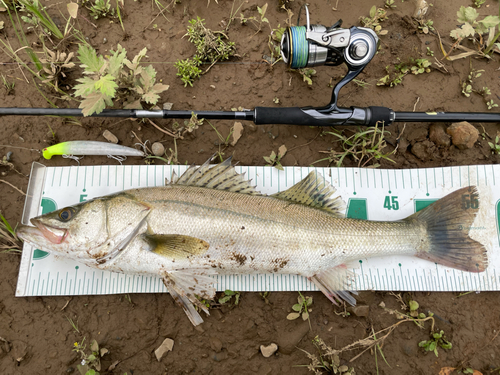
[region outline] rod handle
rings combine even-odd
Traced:
[[[254,112],[255,117],[254,120],[255,124],[259,125],[266,124],[290,124],[295,125],[318,126],[322,126],[326,125],[323,121],[319,121],[298,107],[287,107],[283,108],[269,107],[255,107]]]

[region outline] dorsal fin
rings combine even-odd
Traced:
[[[341,212],[345,209],[345,205],[340,196],[333,199],[330,198],[336,191],[334,187],[329,184],[324,178],[324,177],[316,173],[316,171],[311,171],[307,177],[283,192],[278,193],[271,195],[274,197],[317,208],[324,210],[337,217],[345,217]]]
[[[190,166],[177,180],[173,177],[170,184],[202,187],[219,190],[223,190],[245,194],[254,195],[262,195],[255,188],[255,186],[250,185],[250,181],[245,179],[244,174],[238,174],[231,163],[232,157],[230,157],[223,162],[212,167],[209,163],[211,159],[207,160],[201,167]]]

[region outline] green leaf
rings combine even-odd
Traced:
[[[376,14],[377,9],[375,5],[370,9],[370,13],[369,14],[371,18],[374,18]]]
[[[293,310],[297,312],[300,312],[302,309],[302,305],[300,304],[294,304],[292,307]]]
[[[430,351],[434,351],[437,347],[437,343],[435,341],[431,341],[426,349],[426,350]]]
[[[478,22],[483,25],[485,28],[489,29],[489,28],[497,26],[500,22],[500,20],[498,16],[493,16],[489,15],[491,16],[487,16],[482,20]]]
[[[229,296],[233,296],[235,293],[234,291],[230,290],[226,290],[224,291],[225,295]]]
[[[233,296],[229,295],[227,295],[219,299],[219,304],[224,304],[228,302],[231,298]]]
[[[309,306],[312,304],[313,300],[313,298],[311,297],[306,297],[306,305]]]
[[[97,56],[96,51],[92,47],[82,44],[80,44],[78,51],[78,58],[82,63],[81,67],[84,68],[87,73],[91,72],[92,73],[98,73],[105,62],[103,56]]]
[[[95,86],[96,80],[93,79],[89,77],[83,77],[76,80],[81,83],[74,86],[75,92],[75,96],[87,97],[90,93],[95,92],[96,90]]]
[[[461,23],[468,22],[473,23],[479,15],[479,14],[474,8],[470,7],[465,8],[464,6],[461,6],[459,10],[458,12],[457,10],[457,21]]]
[[[150,92],[142,95],[141,98],[143,100],[147,103],[150,104],[156,104],[160,97],[160,96],[154,93]]]
[[[125,49],[119,44],[118,43],[117,50],[118,51],[111,51],[112,53],[111,57],[109,59],[108,73],[114,77],[118,77],[119,72],[122,70],[126,56],[127,53]]]
[[[82,111],[82,112],[85,117],[94,114],[98,114],[103,111],[106,106],[106,104],[111,105],[113,104],[111,98],[100,92],[94,92],[87,96],[81,103],[79,107]]]
[[[115,96],[116,90],[118,86],[115,81],[115,77],[109,74],[106,74],[108,75],[102,77],[96,82],[95,83],[95,88],[104,94],[112,98]]]
[[[450,342],[445,341],[447,342],[441,342],[440,345],[443,349],[451,349],[452,347],[452,343]]]
[[[427,346],[428,346],[428,341],[422,341],[420,342],[419,342],[418,346],[423,348]]]
[[[417,301],[412,300],[410,301],[409,302],[410,311],[416,311],[419,307],[419,305]]]
[[[262,8],[258,7],[257,6],[258,10],[258,11],[261,16],[261,20],[264,22],[267,22],[263,20],[264,17],[267,10],[268,4],[266,3]]]

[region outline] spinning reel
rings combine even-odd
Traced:
[[[337,99],[340,89],[358,75],[372,59],[377,52],[379,38],[372,29],[360,27],[352,27],[348,29],[341,28],[342,19],[329,28],[322,25],[310,25],[309,11],[307,5],[303,5],[306,13],[306,26],[296,26],[288,27],[281,38],[281,54],[284,62],[292,69],[299,69],[312,66],[325,65],[335,66],[344,63],[348,66],[348,72],[340,82],[334,87],[330,104],[330,110],[337,109]],[[300,11],[297,23],[300,24]]]

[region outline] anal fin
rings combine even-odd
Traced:
[[[195,306],[202,310],[208,315],[210,315],[207,307],[196,298],[196,296],[207,299],[213,299],[215,296],[215,287],[213,286],[214,280],[209,276],[217,273],[207,269],[188,269],[169,272],[164,275],[163,281],[169,292],[176,303],[181,306],[193,325],[198,325],[203,323],[203,319],[195,308]]]
[[[338,305],[337,301],[343,300],[353,306],[356,306],[356,299],[350,294],[357,294],[356,290],[346,290],[350,288],[350,284],[354,276],[352,272],[348,270],[346,266],[343,264],[317,274],[309,278],[323,293],[331,301],[336,305]]]

